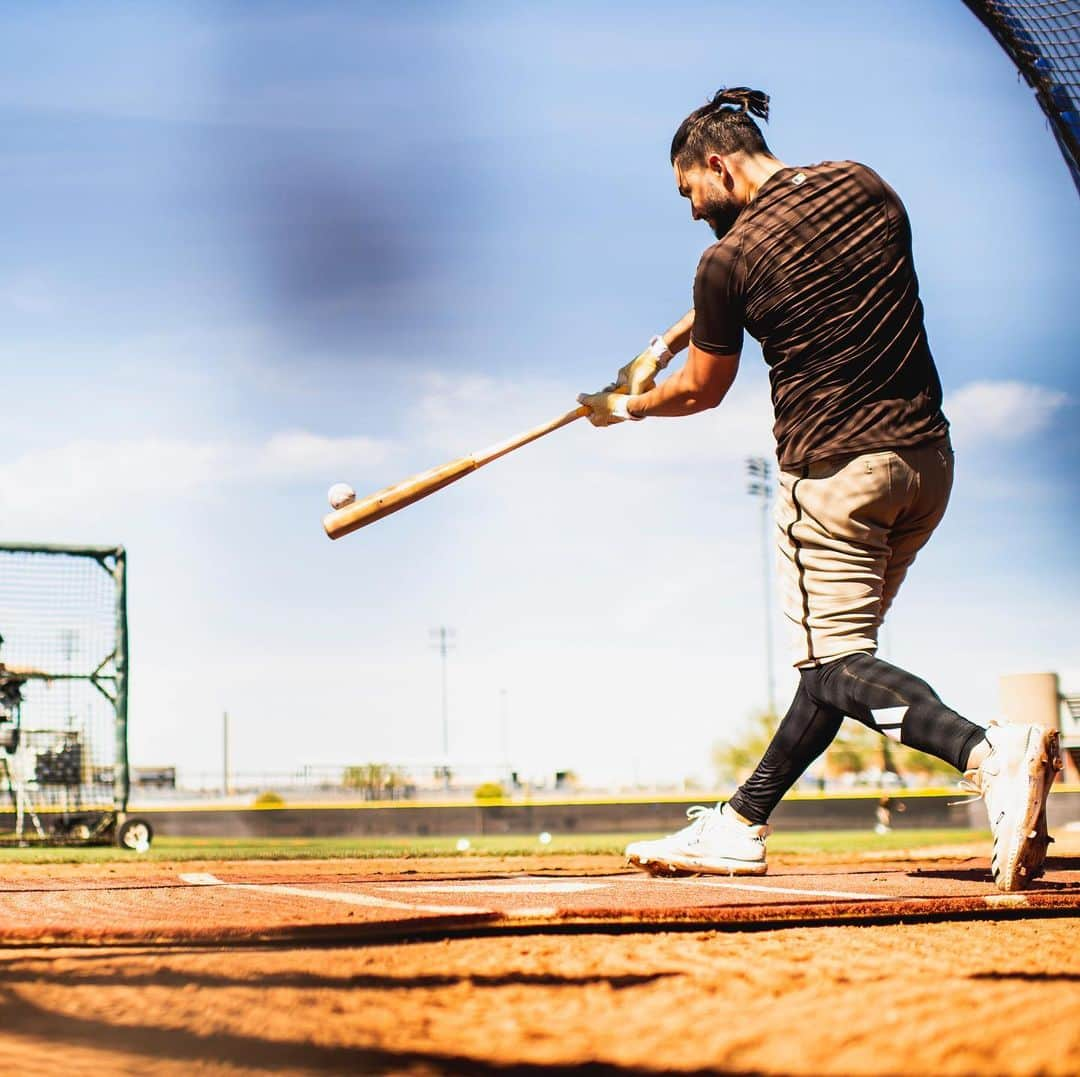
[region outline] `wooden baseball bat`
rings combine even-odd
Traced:
[[[393,513],[445,487],[479,468],[588,414],[589,408],[583,405],[549,422],[542,424],[488,448],[423,472],[329,513],[323,519],[324,530],[331,539],[337,539]]]

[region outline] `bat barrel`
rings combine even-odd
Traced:
[[[508,453],[572,422],[589,413],[589,407],[581,406],[563,415],[481,451],[429,470],[327,514],[323,520],[324,530],[331,539],[337,539],[395,512],[441,489],[467,474]]]
[[[332,539],[338,539],[432,494],[474,470],[477,465],[472,457],[464,457],[450,463],[434,468],[347,505],[326,515],[323,520],[324,531]]]

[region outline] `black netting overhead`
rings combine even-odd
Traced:
[[[967,5],[987,27],[1033,88],[1041,108],[1047,117],[1079,191],[1080,187],[1080,0],[964,0]]]

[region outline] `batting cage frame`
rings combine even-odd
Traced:
[[[123,546],[86,546],[0,542],[0,802],[8,796],[14,827],[0,830],[0,843],[99,844],[115,842],[130,848],[146,848],[153,836],[148,822],[127,816],[130,787],[128,735],[129,640],[127,606],[127,555]]]
[[[1075,0],[964,0],[965,5],[979,19],[1010,58],[1034,92],[1039,105],[1047,119],[1076,186],[1080,193],[1080,4]]]

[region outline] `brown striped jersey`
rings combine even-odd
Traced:
[[[730,354],[741,350],[744,329],[760,342],[770,373],[778,456],[784,470],[838,455],[915,446],[942,437],[949,429],[941,408],[941,386],[928,344],[912,255],[910,221],[898,196],[872,169],[853,162],[828,162],[802,168],[783,168],[767,180],[724,237],[703,254],[695,277],[693,343],[709,353]]]

